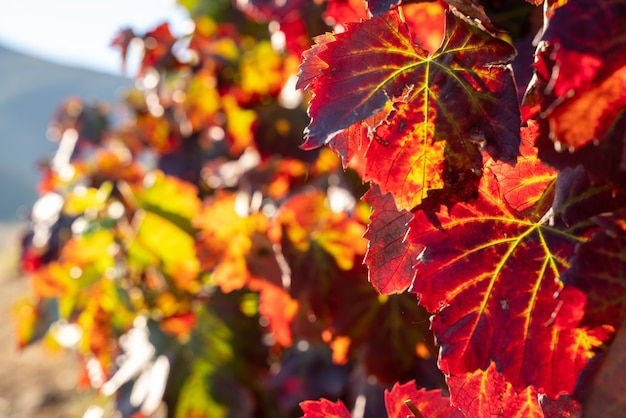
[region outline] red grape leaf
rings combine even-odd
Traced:
[[[441,390],[433,390],[427,391],[423,389],[417,389],[414,380],[405,384],[396,383],[390,391],[386,390],[384,396],[387,412],[389,418],[402,418],[411,417],[412,413],[406,405],[406,401],[410,400],[423,416],[429,418],[461,418],[464,416],[462,412],[450,405],[450,398],[442,396]]]
[[[322,399],[318,401],[303,401],[300,405],[304,413],[303,418],[352,418],[350,413],[342,402],[338,401],[335,403],[326,399]]]
[[[131,41],[137,37],[131,28],[126,28],[119,30],[114,38],[111,42],[110,46],[119,48],[121,53],[122,73],[126,73],[126,64],[128,51]]]
[[[390,194],[382,195],[378,186],[374,186],[362,199],[371,205],[373,210],[365,237],[369,240],[369,244],[364,263],[368,266],[369,274],[369,279],[378,292],[385,294],[401,293],[405,291],[411,286],[415,273],[413,266],[416,262],[419,254],[423,247],[410,244],[406,239],[408,231],[407,226],[413,217],[410,212],[397,209],[393,198]]]
[[[557,151],[549,134],[549,124],[547,120],[539,120],[538,126],[539,130],[535,144],[539,151],[538,157],[545,163],[561,171],[559,175],[562,178],[569,168],[584,167],[587,176],[596,183],[605,182],[609,188],[619,191],[613,198],[620,196],[619,190],[626,190],[626,152],[625,142],[626,126],[626,111],[619,114],[603,140],[599,143],[591,142],[572,152]],[[612,211],[605,207],[602,211],[609,212]],[[620,206],[619,205],[609,205],[615,208]],[[535,121],[528,121],[529,125]]]
[[[461,173],[456,177],[465,177],[468,172],[480,173],[482,162],[476,155],[477,143],[494,158],[512,163],[519,153],[519,110],[516,100],[516,92],[511,73],[506,65],[514,57],[514,49],[508,44],[491,36],[451,13],[446,14],[446,34],[441,48],[430,56],[421,48],[414,45],[408,28],[395,10],[367,21],[348,25],[348,31],[335,35],[327,34],[317,38],[315,46],[305,54],[298,85],[313,92],[309,113],[312,119],[306,133],[305,148],[314,148],[326,143],[343,130],[378,113],[392,100],[396,108],[389,114],[385,123],[377,128],[366,154],[368,162],[367,177],[380,184],[382,192],[392,191],[398,208],[409,209],[420,204],[430,190],[453,186],[449,183],[468,181],[446,176],[446,172]]]
[[[579,149],[585,145],[602,141],[612,125],[616,116],[626,105],[626,39],[623,35],[622,23],[626,18],[626,5],[620,0],[577,0],[568,2],[555,10],[538,52],[536,62],[536,78],[528,87],[525,103],[529,109],[525,117],[539,116],[548,120],[551,138],[558,150]],[[586,36],[591,31],[598,34],[593,37]]]
[[[168,23],[162,23],[144,35],[143,40],[144,47],[143,56],[138,76],[142,76],[148,67],[155,68],[162,68],[160,67],[171,68],[179,65],[178,60],[171,50],[177,40],[171,32]]]
[[[490,159],[485,165],[496,177],[503,192],[503,197],[513,210],[520,214],[524,214],[537,221],[547,212],[552,202],[553,193],[545,193],[548,188],[554,189],[557,171],[542,164],[537,157],[537,150],[532,146],[538,133],[538,125],[533,121],[529,121],[529,126],[522,128],[522,140],[520,148],[521,155],[518,159],[517,164],[513,166],[498,163]]]
[[[554,89],[557,97],[565,97],[570,90],[577,91],[594,80],[601,80],[619,68],[626,65],[626,37],[624,31],[623,23],[626,19],[626,4],[621,0],[571,0],[555,10],[549,21],[549,25],[542,38],[555,48],[552,56],[556,64],[552,76],[550,88]],[[593,32],[593,36],[588,35]]]
[[[493,25],[490,19],[484,11],[484,7],[479,4],[476,0],[444,0],[445,2],[454,7],[462,13],[472,19],[479,21],[485,29],[493,33],[497,32],[497,30]]]
[[[450,377],[447,382],[450,390],[452,404],[462,410],[466,416],[475,417],[538,418],[545,417],[538,402],[536,389],[529,387],[518,393],[513,387],[496,369],[495,363],[491,363],[487,369]]]
[[[517,391],[532,385],[551,396],[572,390],[579,372],[591,356],[590,350],[599,345],[606,336],[606,330],[589,330],[577,327],[576,321],[562,325],[554,316],[581,318],[573,314],[584,307],[584,300],[555,296],[563,286],[556,280],[566,268],[575,244],[580,238],[568,230],[560,230],[541,220],[537,222],[518,217],[502,199],[499,186],[492,173],[483,176],[479,197],[473,203],[460,203],[448,210],[442,207],[439,213],[418,211],[410,225],[409,242],[425,246],[416,266],[417,272],[412,291],[416,293],[427,310],[435,313],[431,327],[441,350],[439,365],[445,374],[454,375],[472,372],[478,368],[486,369],[493,360],[499,370]]]

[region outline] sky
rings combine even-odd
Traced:
[[[61,64],[70,65],[113,74],[121,74],[121,60],[118,50],[110,47],[111,41],[118,31],[125,27],[130,27],[140,34],[165,21],[170,22],[173,33],[179,35],[189,31],[190,22],[184,9],[177,5],[174,0],[0,0],[0,44],[11,49]],[[131,55],[128,67],[128,75],[133,75],[137,59]]]

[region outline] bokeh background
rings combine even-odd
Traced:
[[[53,418],[79,415],[91,401],[76,398],[74,385],[76,381],[76,361],[66,352],[49,353],[49,348],[39,345],[20,351],[16,347],[12,326],[12,306],[29,292],[28,279],[19,276],[18,261],[21,236],[27,225],[29,213],[37,198],[38,163],[51,157],[56,147],[46,136],[48,124],[59,104],[71,96],[79,96],[87,103],[107,103],[112,107],[119,100],[125,88],[131,85],[138,58],[131,52],[124,72],[119,52],[109,45],[118,31],[126,27],[145,31],[164,21],[170,22],[173,31],[182,34],[190,29],[186,12],[172,0],[1,0],[0,5],[0,286],[0,314],[6,320],[0,321],[0,418]]]

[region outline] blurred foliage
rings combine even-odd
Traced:
[[[41,198],[33,208],[31,233],[25,238],[22,267],[31,274],[35,300],[19,308],[17,328],[20,346],[26,346],[51,333],[61,344],[77,348],[83,360],[84,384],[111,396],[124,417],[149,416],[165,407],[171,417],[298,416],[300,401],[326,396],[351,402],[363,392],[379,394],[394,381],[411,378],[428,387],[443,387],[443,376],[437,371],[427,316],[410,295],[380,297],[370,284],[362,260],[368,244],[363,237],[370,209],[358,200],[365,188],[353,170],[344,171],[338,158],[329,150],[305,152],[299,148],[308,119],[302,93],[294,88],[301,52],[308,47],[312,35],[328,30],[323,18],[324,5],[305,2],[277,11],[259,1],[240,10],[228,1],[181,1],[194,21],[194,31],[177,38],[165,23],[141,35],[125,28],[113,41],[124,59],[132,42],[142,44],[143,56],[134,89],[126,93],[123,104],[110,110],[71,98],[61,105],[51,126],[59,148],[44,170],[40,186]],[[372,402],[367,408],[369,416],[377,416],[383,405]],[[304,19],[292,19],[295,6]]]

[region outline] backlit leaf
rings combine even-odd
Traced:
[[[410,212],[397,209],[393,198],[390,194],[382,195],[379,188],[375,186],[364,196],[364,200],[371,205],[373,210],[365,237],[369,242],[368,248],[365,258],[365,262],[369,270],[369,278],[375,288],[382,294],[402,293],[410,287],[415,274],[413,268],[419,254],[423,247],[408,242],[406,238],[408,232],[407,227],[413,216]]]
[[[351,415],[345,406],[342,401],[332,402],[326,399],[322,399],[318,401],[303,401],[300,405],[304,414],[301,418],[351,418]]]
[[[444,373],[452,375],[470,373],[479,368],[485,370],[493,360],[498,369],[517,391],[532,385],[551,396],[572,390],[578,374],[592,355],[591,351],[606,337],[606,331],[578,328],[578,321],[562,324],[554,318],[580,318],[573,314],[582,310],[584,300],[562,296],[555,297],[563,286],[557,279],[566,269],[575,244],[581,239],[568,230],[560,230],[543,221],[533,221],[519,217],[511,211],[502,199],[497,181],[491,173],[483,177],[480,197],[470,204],[459,203],[449,210],[442,208],[439,213],[417,212],[410,225],[409,242],[425,246],[416,266],[417,274],[412,291],[419,295],[420,301],[430,312],[436,313],[432,321],[432,330],[441,349],[439,365]]]
[[[201,230],[198,239],[198,255],[203,269],[212,273],[212,282],[226,292],[238,289],[245,285],[251,277],[247,264],[246,258],[253,246],[254,235],[258,233],[265,234],[268,227],[268,219],[264,214],[260,213],[247,214],[248,207],[245,200],[238,199],[234,194],[222,193],[211,199],[205,201],[203,209],[193,220],[193,225]]]
[[[578,148],[591,142],[602,140],[608,131],[616,117],[626,106],[626,66],[619,69],[603,80],[590,86],[587,90],[580,92],[554,109],[549,115],[551,133],[561,148]]]
[[[473,373],[449,377],[447,382],[450,390],[452,403],[463,411],[465,416],[472,417],[543,418],[544,414],[538,403],[537,393],[531,386],[519,392],[497,372],[496,367],[493,363],[485,371],[479,370]]]
[[[46,298],[51,298],[58,297],[64,294],[74,293],[77,287],[76,283],[71,277],[69,271],[69,266],[65,266],[58,262],[51,262],[34,273],[32,277],[32,285],[35,292],[39,297]]]
[[[328,0],[327,8],[324,14],[324,18],[329,24],[334,25],[338,24],[342,25],[348,22],[357,22],[368,17],[366,5],[364,1],[360,0]]]
[[[433,2],[423,2],[403,5],[402,10],[414,42],[426,51],[437,51],[440,47],[444,36],[446,15],[445,14],[445,9],[441,1],[435,1]]]
[[[518,155],[519,133],[519,110],[516,104],[516,94],[511,72],[505,65],[513,59],[514,51],[510,45],[491,36],[451,13],[446,14],[446,34],[441,48],[431,55],[413,43],[411,32],[395,10],[370,20],[350,25],[345,33],[333,35],[327,34],[316,39],[317,45],[305,55],[298,85],[313,92],[309,113],[312,119],[306,133],[305,148],[313,148],[328,142],[340,132],[378,113],[391,101],[395,102],[395,108],[375,131],[366,154],[368,164],[366,176],[380,185],[382,192],[392,191],[399,209],[410,209],[419,204],[433,190],[471,187],[475,182],[469,173],[479,176],[482,161],[478,152],[479,145],[495,159],[513,163]]]
[[[537,77],[527,90],[526,104],[534,109],[531,113],[539,112],[539,116],[549,121],[550,137],[558,150],[576,150],[588,144],[601,142],[612,125],[615,118],[626,105],[626,53],[626,38],[623,34],[622,22],[626,19],[626,6],[622,0],[571,0],[556,9],[551,17],[538,52],[535,64]],[[594,37],[584,35],[593,30]]]
[[[623,23],[626,18],[626,4],[621,0],[568,0],[564,5],[556,9],[550,19],[548,27],[543,37],[550,45],[554,46],[553,54],[556,65],[551,86],[554,90],[557,97],[566,97],[570,91],[577,93],[579,89],[587,89],[587,84],[601,80],[626,64],[626,37],[624,31]],[[593,36],[587,35],[593,32]]]
[[[354,264],[355,256],[364,254],[368,243],[363,237],[366,228],[357,220],[348,216],[345,212],[333,212],[328,205],[326,194],[320,191],[311,191],[293,197],[282,205],[272,227],[273,240],[278,243],[282,228],[284,228],[289,239],[299,250],[304,251],[308,250],[311,241],[315,241],[318,245],[333,257],[339,267],[345,270],[350,270]]]
[[[163,174],[161,171],[155,171],[145,178],[143,185],[136,185],[134,190],[140,205],[145,208],[150,209],[156,209],[165,214],[170,214],[189,219],[196,215],[200,209],[201,204],[198,195],[198,191],[197,187],[190,183],[179,179],[175,177]]]
[[[478,1],[474,0],[444,0],[445,2],[454,7],[466,16],[472,19],[475,19],[479,21],[485,29],[493,33],[497,31],[490,19],[485,12],[483,7]]]
[[[297,300],[290,297],[289,293],[285,291],[282,287],[276,285],[265,280],[253,280],[250,284],[250,289],[260,291],[259,313],[269,320],[269,327],[276,339],[276,342],[282,346],[287,347],[291,346],[292,340],[291,324],[299,308],[299,304]]]
[[[537,221],[549,209],[553,195],[545,190],[549,188],[553,189],[556,178],[556,171],[544,165],[537,157],[537,150],[532,146],[537,135],[538,128],[536,123],[530,121],[528,127],[522,129],[522,140],[520,148],[521,155],[515,166],[496,163],[492,160],[487,161],[486,166],[497,178],[501,188],[504,192],[503,197],[513,210],[521,214],[525,214]]]
[[[155,263],[162,268],[163,272],[171,277],[176,285],[182,290],[194,292],[198,290],[199,284],[196,280],[199,273],[200,267],[196,254],[193,237],[170,221],[160,216],[150,212],[145,212],[141,217],[136,240],[129,249],[132,255],[134,251],[145,251],[157,259],[147,260],[150,264]]]
[[[387,389],[384,396],[385,400],[385,404],[389,418],[404,418],[413,416],[411,411],[406,405],[406,401],[411,401],[414,406],[424,417],[431,418],[460,418],[464,416],[462,412],[455,407],[450,405],[450,398],[443,396],[441,390],[432,390],[428,391],[416,388],[415,382],[412,381],[405,384],[396,383],[389,392]]]

